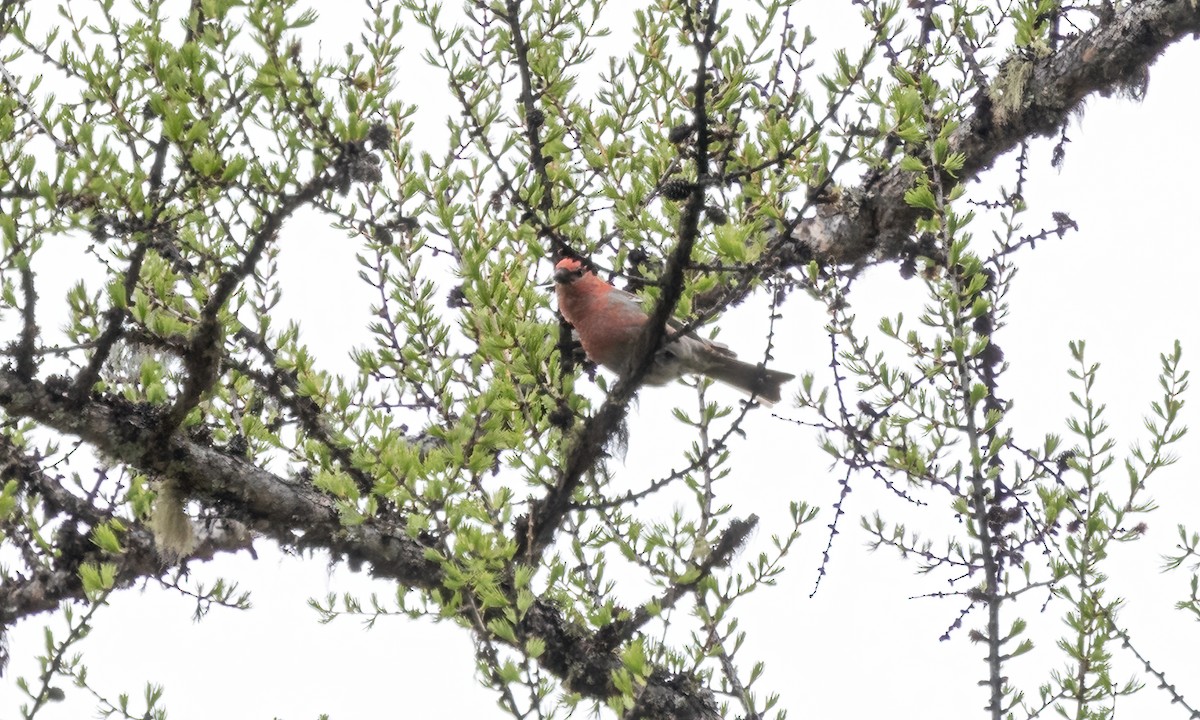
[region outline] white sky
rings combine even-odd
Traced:
[[[1099,387],[1120,450],[1139,435],[1150,399],[1157,399],[1158,354],[1182,339],[1186,367],[1200,367],[1195,270],[1200,261],[1195,174],[1200,155],[1194,127],[1200,110],[1194,72],[1200,65],[1200,44],[1184,41],[1156,64],[1144,103],[1094,97],[1073,129],[1062,172],[1049,168],[1050,141],[1038,141],[1031,152],[1026,229],[1052,225],[1051,211],[1066,211],[1081,230],[1021,254],[1008,327],[997,337],[1011,366],[1001,387],[1016,404],[1011,418],[1024,441],[1034,444],[1045,432],[1067,433],[1069,339],[1087,339],[1091,361],[1102,363]],[[305,600],[332,592],[392,596],[393,587],[327,564],[325,557],[294,558],[259,541],[257,563],[242,555],[194,568],[200,577],[236,579],[253,594],[254,611],[216,611],[196,625],[187,600],[155,588],[118,594],[83,645],[93,682],[114,698],[121,691],[138,697],[146,680],[165,685],[170,718],[314,718],[326,711],[335,719],[393,717],[503,717],[492,693],[475,682],[472,644],[464,631],[452,625],[389,618],[367,633],[351,620],[320,627]],[[747,426],[748,437],[734,453],[739,471],[734,515],[760,514],[764,524],[742,557],[752,558],[786,517],[787,501],[801,498],[823,508],[793,553],[786,580],[747,599],[740,610],[748,635],[746,654],[768,662],[761,689],[779,691],[793,718],[916,717],[939,720],[984,716],[984,651],[959,631],[950,643],[937,642],[960,608],[956,601],[910,600],[911,596],[947,589],[943,581],[913,576],[914,566],[885,551],[868,555],[857,519],[895,501],[863,478],[854,486],[821,593],[809,599],[837,491],[836,474],[805,432],[760,410]],[[1114,551],[1110,594],[1130,599],[1120,618],[1137,645],[1194,704],[1200,703],[1200,628],[1172,608],[1186,593],[1186,574],[1159,575],[1160,556],[1173,549],[1177,521],[1199,528],[1200,431],[1178,448],[1183,461],[1156,477],[1151,493],[1161,503],[1144,541]],[[323,278],[340,269],[347,285],[321,295],[299,292],[285,297],[281,315],[301,318],[308,343],[343,337],[347,309],[369,301],[357,279],[352,247],[337,236],[292,224],[284,283],[299,288],[319,258]],[[822,311],[798,296],[777,328],[777,367],[821,373],[829,358]],[[919,282],[901,282],[893,265],[860,279],[852,298],[865,331],[882,314],[916,314],[925,300]],[[651,477],[657,443],[647,438],[669,421],[670,401],[691,403],[689,390],[645,389],[634,413],[626,481]],[[16,718],[20,702],[12,682],[19,676],[33,677],[46,616],[21,623],[9,638],[13,661],[0,684],[0,719]],[[1061,665],[1051,646],[1064,628],[1054,614],[1038,615],[1041,595],[1021,607],[1040,650],[1008,666],[1013,681],[1043,677],[1046,668]],[[763,310],[750,305],[724,317],[722,340],[752,356],[764,338]],[[1121,705],[1121,717],[1184,717],[1153,684]],[[90,700],[79,695],[38,715],[49,720],[93,715]],[[1010,158],[989,179],[1012,185]],[[1123,679],[1136,664],[1114,644]],[[785,401],[775,411],[784,418],[796,416]],[[323,33],[346,19],[330,14]],[[805,19],[821,32],[821,17]]]

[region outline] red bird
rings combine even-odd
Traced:
[[[591,360],[620,375],[626,375],[631,369],[638,340],[649,318],[638,297],[615,287],[600,279],[577,259],[565,258],[556,265],[555,280],[559,311],[574,328],[586,353]],[[645,375],[644,382],[651,385],[663,385],[686,373],[699,374],[726,383],[771,405],[780,400],[782,385],[795,375],[736,360],[736,355],[724,345],[699,337],[693,333],[678,334],[679,322],[671,321],[668,325],[668,337]]]

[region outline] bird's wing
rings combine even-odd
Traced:
[[[618,301],[637,308],[644,313],[649,310],[648,305],[642,297],[621,289],[614,287],[611,296]],[[718,355],[732,358],[736,357],[736,353],[729,349],[727,345],[716,341],[703,338],[697,335],[694,330],[686,333],[686,337],[696,340]],[[686,324],[674,316],[668,320],[667,331],[673,339]]]

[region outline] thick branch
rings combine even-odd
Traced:
[[[975,177],[1025,139],[1051,134],[1067,122],[1072,112],[1090,95],[1141,83],[1147,68],[1166,47],[1190,34],[1200,33],[1200,5],[1188,0],[1146,0],[1126,5],[1124,9],[1083,34],[1067,42],[1055,54],[1039,60],[1013,58],[1004,72],[1011,72],[1013,63],[1029,63],[1028,74],[1017,108],[1000,113],[986,94],[979,95],[974,113],[965,119],[952,137],[952,150],[964,153],[967,160],[960,176],[964,181]],[[909,237],[921,211],[906,204],[904,194],[912,185],[912,174],[895,167],[885,172],[868,175],[861,185],[846,192],[834,203],[819,206],[815,217],[803,219],[791,234],[822,260],[846,264],[900,257],[910,244]]]
[[[114,399],[87,402],[81,407],[37,381],[25,381],[8,369],[0,368],[0,406],[10,415],[30,418],[56,431],[80,437],[104,455],[147,472],[179,480],[192,498],[221,509],[226,515],[287,546],[325,549],[334,555],[369,563],[375,576],[427,591],[443,586],[444,576],[440,563],[426,556],[427,545],[409,536],[403,527],[390,527],[377,520],[352,527],[342,526],[333,501],[305,480],[286,479],[178,433],[166,440],[162,440],[160,411]],[[618,652],[585,628],[568,621],[554,603],[539,598],[519,622],[518,637],[540,637],[547,647],[540,664],[561,679],[568,689],[601,701],[620,692],[613,683],[613,672],[622,666]],[[644,717],[684,719],[716,717],[713,695],[689,677],[660,674],[649,679],[643,694]],[[61,600],[83,596],[77,577],[56,577],[53,582],[38,587],[41,605],[17,600],[5,620],[48,609]],[[140,563],[131,569],[153,576],[159,571]],[[503,616],[502,610],[493,610],[484,620]]]
[[[123,586],[139,578],[157,577],[166,569],[150,530],[138,525],[129,526],[119,537],[124,550],[118,557],[107,555],[91,542],[89,536],[91,529],[109,519],[108,513],[88,500],[71,493],[63,484],[63,478],[44,471],[35,457],[4,435],[0,435],[0,477],[15,479],[24,492],[35,494],[48,517],[67,516],[55,532],[55,541],[61,552],[48,557],[45,564],[0,579],[0,640],[7,626],[18,619],[55,609],[62,600],[82,596],[79,568],[85,562],[114,562]],[[222,552],[233,552],[250,547],[250,539],[244,527],[237,523],[219,522],[206,527],[196,548],[188,560],[207,560]],[[0,641],[0,676],[4,674],[4,650]]]
[[[555,484],[544,497],[532,504],[529,514],[518,519],[514,532],[518,560],[535,566],[543,551],[549,546],[571,505],[572,497],[581,484],[583,476],[601,459],[604,448],[619,431],[626,415],[628,404],[648,373],[665,338],[667,326],[683,294],[685,271],[690,264],[693,247],[699,236],[699,221],[705,205],[705,184],[708,172],[708,119],[706,105],[708,57],[711,52],[717,6],[715,0],[709,6],[696,42],[698,62],[696,83],[693,88],[693,115],[698,137],[696,161],[697,181],[693,185],[680,219],[679,241],[668,259],[660,282],[662,291],[633,353],[635,360],[599,409],[576,435]]]

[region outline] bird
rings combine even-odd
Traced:
[[[633,370],[640,336],[650,319],[639,298],[600,279],[578,259],[566,256],[556,264],[554,278],[559,312],[573,328],[588,358],[620,376],[624,376]],[[727,384],[770,405],[780,401],[782,385],[796,376],[791,374],[738,360],[735,353],[723,344],[702,338],[691,332],[680,333],[681,323],[672,319],[668,324],[666,338],[642,381],[649,385],[663,385],[685,374],[699,374]]]

